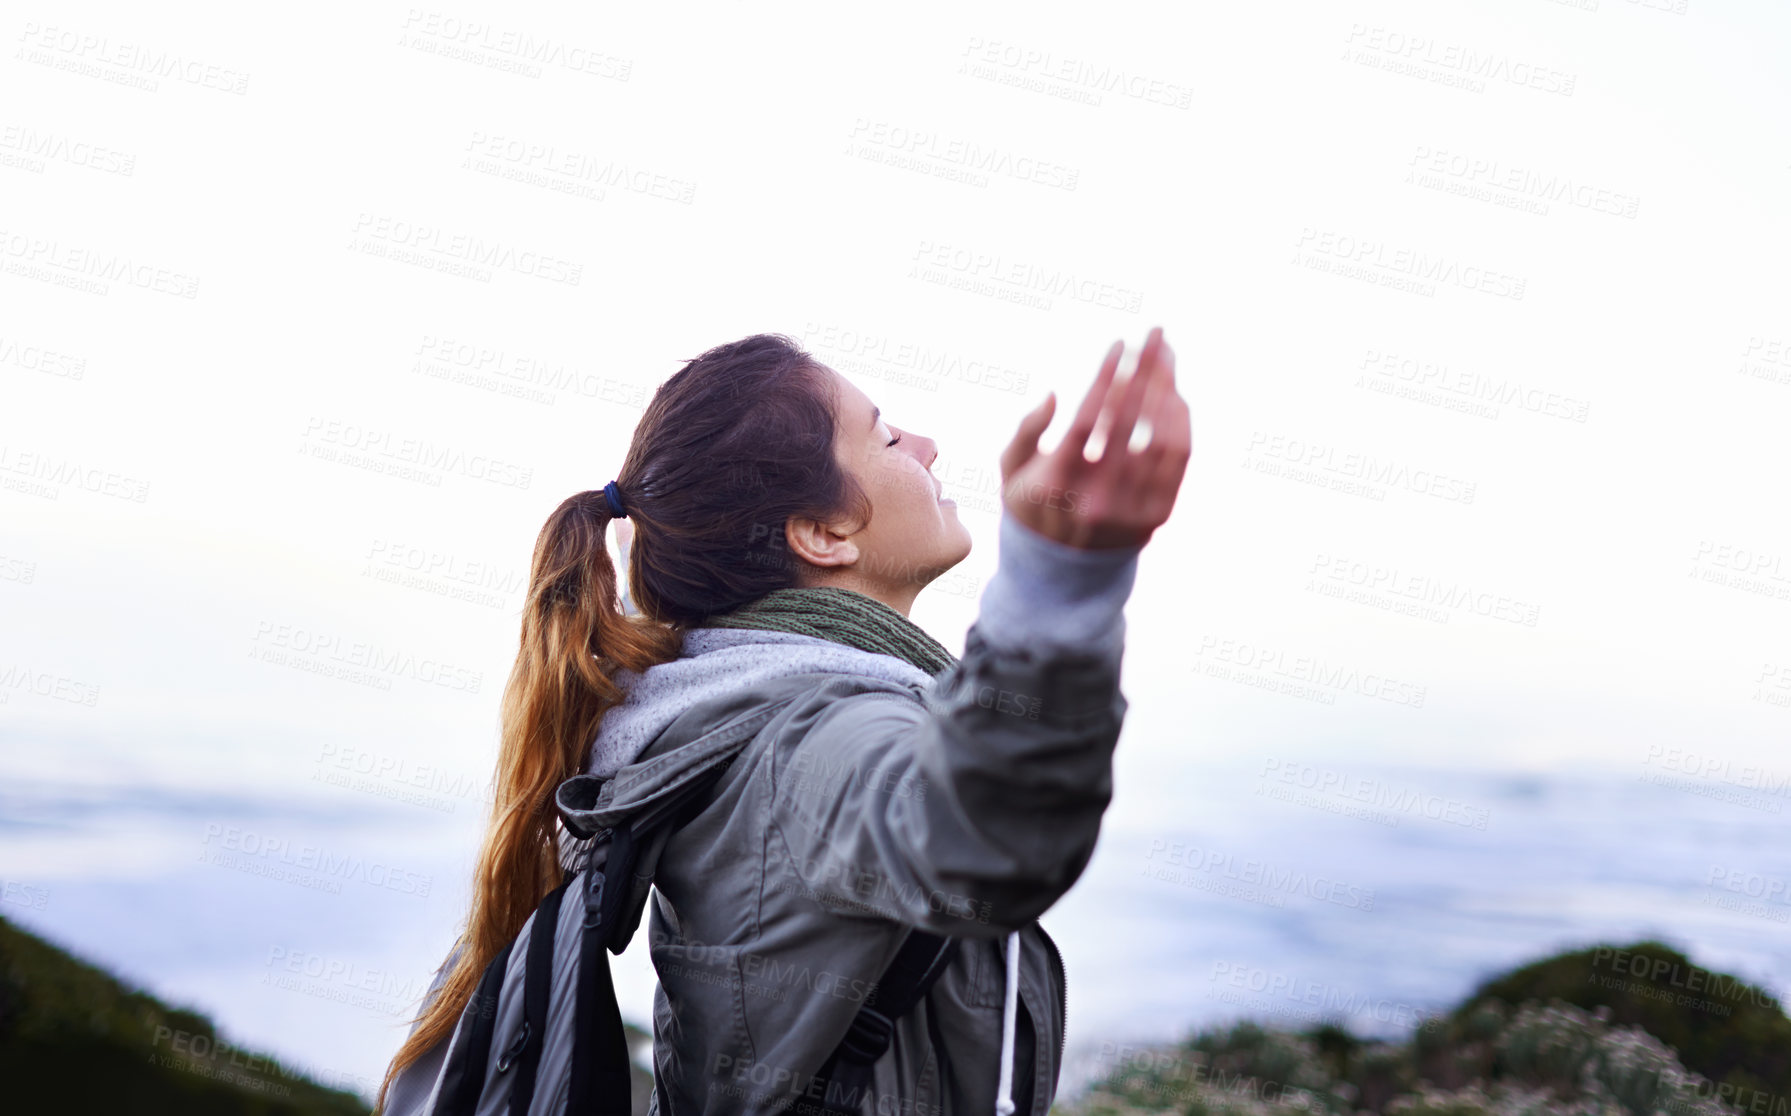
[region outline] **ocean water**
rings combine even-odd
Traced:
[[[1121,784],[1086,873],[1043,921],[1063,949],[1069,973],[1070,1052],[1061,1089],[1072,1091],[1137,1043],[1175,1039],[1198,1027],[1246,1017],[1293,1027],[1331,1018],[1364,1033],[1396,1035],[1498,971],[1567,947],[1659,937],[1687,949],[1698,963],[1751,977],[1782,993],[1791,987],[1791,926],[1783,881],[1791,877],[1785,792],[1746,787],[1735,773],[1690,776],[1653,764],[1542,777],[1356,765],[1345,775],[1312,765],[1259,763],[1207,769],[1165,794]],[[472,828],[482,806],[468,785],[301,787],[277,795],[15,780],[0,789],[0,852],[8,916],[170,1000],[210,1012],[229,1040],[272,1051],[323,1079],[371,1094],[464,910]],[[613,962],[625,1016],[648,1020],[653,975],[639,943]]]
[[[1112,1061],[1115,1044],[1179,1037],[1195,1027],[1246,1018],[1298,1028],[1331,1019],[1364,1034],[1398,1035],[1430,1012],[1447,1009],[1493,974],[1564,949],[1657,938],[1685,949],[1698,964],[1744,975],[1781,995],[1791,988],[1791,861],[1785,789],[1762,794],[1742,771],[1691,777],[1645,762],[1632,769],[1555,776],[1474,774],[1397,768],[1360,770],[1355,781],[1325,792],[1300,788],[1325,778],[1322,771],[1237,772],[1189,803],[1185,824],[1155,829],[1109,823],[1084,883],[1046,917],[1078,968],[1072,979],[1073,1085]]]

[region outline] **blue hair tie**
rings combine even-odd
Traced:
[[[616,483],[613,479],[604,486],[603,491],[609,506],[612,516],[616,518],[627,518],[627,513],[624,508],[619,489]]]

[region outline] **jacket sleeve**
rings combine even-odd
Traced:
[[[800,878],[798,885],[839,914],[893,919],[941,934],[990,938],[1031,922],[1070,889],[1092,854],[1111,791],[1111,761],[1127,704],[1118,687],[1125,623],[1122,609],[1133,584],[1140,547],[1086,552],[1048,539],[1002,514],[998,561],[958,664],[940,676],[921,702],[894,693],[821,694],[794,707],[776,750],[769,853]]]

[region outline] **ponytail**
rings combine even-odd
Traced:
[[[870,500],[834,455],[838,377],[785,335],[755,334],[705,351],[660,385],[643,413],[614,484],[636,532],[626,553],[629,595],[618,594],[618,573],[604,542],[613,509],[602,488],[577,494],[553,510],[535,543],[518,655],[502,698],[500,742],[492,811],[477,863],[470,913],[457,959],[398,1052],[380,1088],[377,1109],[383,1109],[390,1085],[401,1070],[450,1037],[486,966],[517,933],[544,896],[563,880],[554,792],[563,780],[581,772],[604,712],[624,698],[613,678],[619,668],[638,673],[679,657],[684,630],[773,590],[794,586],[794,565],[783,548],[784,526],[791,516],[870,518]]]
[[[601,488],[570,496],[549,516],[536,541],[522,617],[519,652],[501,700],[501,734],[491,813],[476,866],[471,907],[458,961],[396,1055],[379,1090],[374,1112],[381,1111],[396,1075],[452,1033],[485,968],[519,932],[542,898],[562,881],[554,794],[560,783],[582,771],[603,714],[625,696],[610,676],[620,667],[638,672],[677,657],[681,634],[672,626],[625,612],[616,569],[605,544],[605,529],[613,516]]]

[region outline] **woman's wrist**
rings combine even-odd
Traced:
[[[1112,649],[1123,641],[1124,623],[1123,608],[1133,586],[1141,546],[1090,550],[1073,547],[1049,538],[1019,522],[1004,510],[999,521],[997,570],[982,593],[978,626],[985,641],[1010,651],[1029,647],[1072,648],[1088,651]]]

